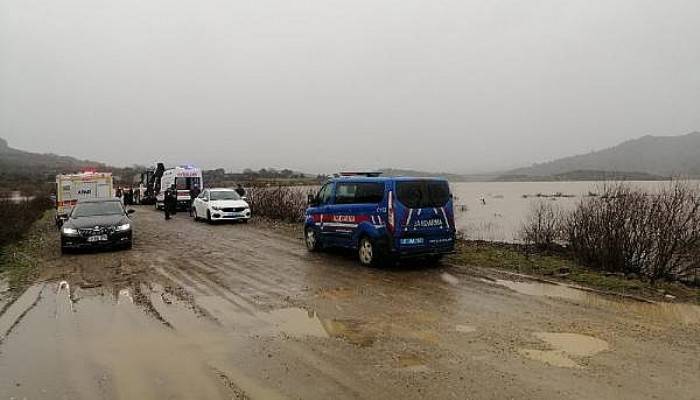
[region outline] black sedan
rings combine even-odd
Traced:
[[[61,227],[61,249],[64,254],[71,250],[108,247],[130,249],[132,245],[133,223],[129,216],[134,210],[125,210],[119,199],[101,199],[99,200],[87,200],[79,201]]]

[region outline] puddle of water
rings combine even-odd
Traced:
[[[4,340],[0,362],[0,398],[231,398],[231,393],[209,370],[210,357],[200,351],[191,338],[176,334],[159,323],[154,323],[152,318],[136,305],[127,301],[116,304],[110,296],[90,296],[73,305],[68,282],[32,286],[1,318],[3,327],[11,321],[21,320]],[[216,352],[231,352],[231,341],[222,341]]]
[[[560,284],[529,281],[520,282],[498,279],[494,281],[483,279],[484,282],[503,286],[519,293],[532,296],[562,298],[604,308],[615,310],[625,314],[635,313],[643,317],[661,321],[678,322],[685,324],[700,324],[700,306],[694,304],[680,303],[646,303],[621,299],[620,301],[611,300],[599,295]]]
[[[459,285],[459,281],[457,277],[446,272],[443,272],[440,276],[441,280],[453,286]]]
[[[594,337],[570,333],[551,333],[542,332],[534,334],[536,337],[545,342],[554,349],[574,356],[587,357],[593,356],[601,352],[608,350],[609,346],[607,342]]]
[[[546,343],[553,350],[520,349],[519,353],[527,358],[545,363],[553,366],[565,368],[580,368],[582,367],[569,357],[592,357],[602,352],[609,350],[609,346],[607,342],[594,337],[584,335],[569,333],[560,333],[539,332],[534,334],[534,336]]]
[[[267,323],[271,324],[273,333],[283,333],[289,336],[296,337],[310,336],[321,337],[330,337],[321,321],[315,313],[316,312],[306,310],[299,308],[288,308],[275,310],[267,313],[258,313],[255,317]]]
[[[349,320],[339,320],[329,319],[323,321],[324,330],[332,337],[342,338],[353,344],[363,347],[371,346],[375,342],[375,337],[367,332],[362,331],[360,322]]]
[[[456,327],[456,331],[460,333],[471,333],[476,332],[477,329],[475,327],[466,325],[457,325]]]

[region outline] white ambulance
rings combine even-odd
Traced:
[[[190,190],[196,186],[201,190],[203,187],[203,180],[202,171],[194,166],[186,165],[165,170],[160,180],[160,191],[156,197],[156,209],[163,209],[165,197],[165,191],[174,184],[177,191],[178,209],[189,209],[190,200]]]
[[[56,221],[59,225],[62,220],[66,218],[78,201],[84,199],[114,198],[112,173],[98,172],[91,171],[74,174],[57,175],[56,180]]]

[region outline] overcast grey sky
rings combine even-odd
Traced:
[[[453,0],[253,0],[1,0],[0,5],[0,134],[14,147],[33,151],[61,153],[123,165],[163,160],[237,169],[270,166],[329,172],[345,168],[406,167],[437,171],[471,172],[517,166],[601,148],[645,134],[676,135],[700,129],[700,0]]]

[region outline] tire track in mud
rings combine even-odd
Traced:
[[[250,314],[254,314],[254,309],[250,305],[246,305],[242,299],[234,299],[227,295],[222,290],[217,290],[211,286],[194,280],[183,271],[175,267],[170,267],[167,272],[165,267],[157,267],[157,270],[160,274],[186,290],[193,295],[193,301],[197,307],[203,307],[199,299],[214,297],[215,294],[235,308],[238,312]]]
[[[23,294],[7,305],[7,306],[0,315],[0,347],[12,332],[22,321],[37,305],[41,301],[43,292],[45,288],[45,284],[37,284],[27,289]]]

